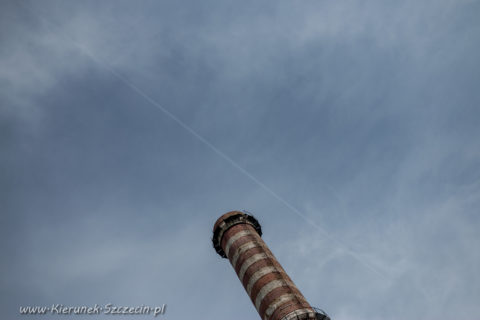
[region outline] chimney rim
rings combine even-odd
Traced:
[[[257,219],[250,213],[246,211],[242,211],[234,210],[224,214],[218,218],[214,225],[213,232],[212,243],[214,248],[219,255],[224,258],[228,258],[227,257],[221,246],[221,242],[224,234],[228,229],[235,225],[240,224],[250,224],[257,232],[261,237],[262,233],[262,229]]]

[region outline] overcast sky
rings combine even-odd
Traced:
[[[19,306],[60,304],[75,306],[98,304],[168,306],[163,319],[245,320],[259,317],[229,263],[214,252],[210,241],[213,224],[222,213],[239,208],[252,212],[262,224],[265,241],[310,303],[326,310],[334,320],[411,319],[480,319],[480,58],[480,1],[467,0],[275,1],[0,1],[0,180],[1,318],[31,319],[19,314]],[[154,319],[150,316],[122,316],[127,319]],[[59,319],[51,314],[37,319]]]

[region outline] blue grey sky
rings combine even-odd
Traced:
[[[100,304],[168,306],[164,319],[176,320],[196,318],[216,320],[258,319],[257,313],[227,260],[221,259],[211,247],[211,230],[216,219],[228,210],[247,209],[261,222],[266,242],[310,303],[326,310],[334,320],[413,319],[480,320],[480,108],[480,2],[471,0],[341,1],[4,1],[0,2],[0,175],[1,317],[12,319],[33,318],[19,315],[19,306],[61,304],[72,306]],[[152,319],[144,315],[124,319]],[[59,319],[46,314],[38,319]]]

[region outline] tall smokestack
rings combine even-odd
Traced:
[[[312,308],[284,270],[261,238],[262,232],[260,224],[252,215],[238,211],[231,211],[221,216],[214,225],[212,242],[217,253],[224,258],[228,258],[260,316],[264,320],[322,319],[329,319],[322,311]]]

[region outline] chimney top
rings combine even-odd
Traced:
[[[227,257],[221,246],[222,237],[225,232],[231,227],[238,224],[250,224],[258,233],[261,237],[262,233],[261,227],[257,220],[254,216],[250,214],[246,211],[231,211],[224,214],[219,218],[217,220],[214,225],[213,232],[212,242],[214,248],[219,255],[224,258],[228,258]]]

